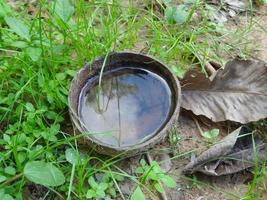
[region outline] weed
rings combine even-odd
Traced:
[[[204,138],[206,142],[210,145],[214,144],[216,141],[217,136],[218,138],[219,133],[219,129],[211,129],[213,130],[201,132],[201,134]]]
[[[164,187],[163,189],[162,183],[164,183],[164,185],[171,188],[175,188],[176,187],[176,183],[175,182],[170,176],[163,172],[159,165],[156,161],[152,161],[151,166],[147,165],[144,159],[143,158],[140,162],[141,166],[136,169],[136,173],[141,174],[140,181],[143,184],[149,183],[150,182],[152,189],[153,192],[153,188],[154,189],[161,193],[165,192],[164,191]]]

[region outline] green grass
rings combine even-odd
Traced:
[[[149,54],[164,62],[176,72],[177,76],[182,76],[184,70],[197,65],[204,66],[206,60],[211,59],[223,64],[226,58],[239,54],[245,58],[249,52],[246,36],[251,26],[246,29],[239,29],[233,32],[208,20],[205,5],[202,1],[190,11],[185,23],[180,24],[174,23],[169,24],[164,16],[164,8],[160,6],[156,9],[154,4],[148,1],[138,4],[131,0],[126,6],[118,1],[92,0],[94,1],[76,0],[71,4],[66,1],[52,1],[40,0],[34,7],[34,15],[28,14],[27,5],[18,1],[16,9],[11,7],[6,1],[0,1],[0,149],[0,197],[8,199],[21,199],[23,190],[29,182],[24,173],[25,164],[35,161],[43,161],[54,164],[63,174],[66,180],[62,185],[48,188],[46,199],[52,199],[53,195],[57,194],[63,199],[84,199],[95,193],[91,191],[89,196],[88,192],[93,184],[92,177],[96,174],[104,174],[109,177],[96,184],[102,184],[105,195],[116,196],[126,199],[120,191],[118,184],[123,178],[139,183],[145,193],[157,194],[152,189],[144,186],[142,177],[130,175],[113,165],[119,161],[117,157],[108,159],[96,157],[89,151],[80,151],[77,142],[83,135],[74,135],[68,115],[67,100],[69,84],[77,70],[97,57],[105,55],[113,51],[119,51],[130,50]],[[73,151],[75,162],[69,161],[64,152],[70,147]],[[195,11],[199,14],[197,19],[192,18]],[[111,191],[106,190],[106,184],[110,184]],[[256,187],[252,184],[252,191]],[[104,195],[100,190],[99,195]],[[224,59],[221,55],[227,55]]]

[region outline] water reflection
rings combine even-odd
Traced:
[[[101,87],[98,87],[98,79],[90,80],[89,81],[82,91],[80,98],[80,118],[85,125],[87,130],[98,133],[92,136],[104,143],[114,146],[122,146],[120,147],[130,146],[141,142],[154,135],[165,122],[170,111],[171,103],[171,91],[166,81],[156,74],[143,69],[130,67],[123,67],[103,75]]]

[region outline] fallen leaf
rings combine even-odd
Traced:
[[[236,173],[245,169],[252,167],[257,163],[265,162],[263,161],[266,160],[267,145],[263,143],[260,139],[253,137],[253,136],[246,127],[240,127],[226,137],[218,143],[211,147],[189,163],[183,170],[183,174],[192,174],[196,172],[200,172],[204,174],[214,176],[218,176]]]
[[[191,110],[195,115],[203,115],[216,122],[229,120],[242,123],[246,123],[264,118],[267,116],[267,71],[266,64],[262,61],[242,60],[236,59],[226,64],[225,68],[217,71],[216,75],[212,81],[198,70],[192,70],[186,73],[184,78],[182,81],[182,107],[187,110]]]

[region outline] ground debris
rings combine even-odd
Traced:
[[[253,137],[253,134],[245,127],[241,127],[236,130],[227,136],[221,141],[213,146],[209,149],[201,154],[200,156],[193,160],[184,168],[183,173],[187,174],[191,174],[196,172],[200,172],[204,174],[214,176],[218,176],[236,173],[243,170],[255,166],[255,159],[257,159],[258,163],[262,163],[266,159],[265,157],[267,145],[262,142],[259,138]],[[253,146],[255,142],[255,148]]]
[[[266,62],[259,60],[243,60],[236,58],[225,65],[224,69],[219,69],[212,81],[203,73],[199,70],[189,70],[182,81],[182,97],[183,95],[182,107],[188,110],[192,110],[193,113],[197,115],[203,115],[215,122],[228,120],[243,123],[243,124],[263,119],[267,116],[267,73]]]

